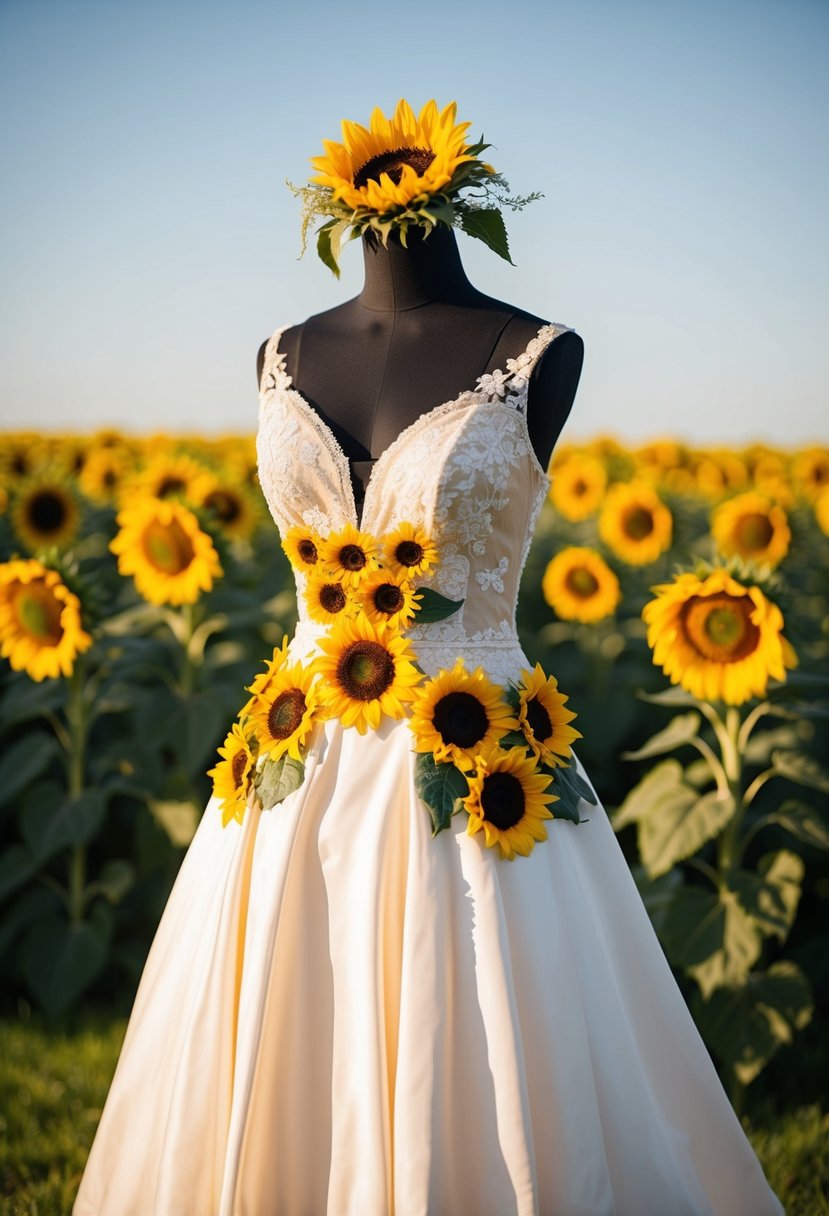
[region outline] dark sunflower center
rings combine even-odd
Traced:
[[[473,694],[462,691],[455,691],[446,694],[436,702],[433,713],[433,720],[435,728],[441,736],[445,744],[453,744],[464,749],[472,747],[484,737],[489,725],[489,720],[484,706]]]
[[[750,618],[752,603],[748,597],[734,597],[725,593],[706,597],[691,597],[683,607],[680,617],[687,640],[702,657],[715,662],[727,663],[740,661],[755,651],[760,641],[760,630]]]
[[[536,696],[527,701],[526,710],[527,721],[536,739],[543,742],[553,734],[553,726],[548,712]]]
[[[589,488],[587,483],[581,478],[579,478],[573,483],[572,490],[575,496],[580,497],[586,494]]]
[[[354,186],[358,188],[364,187],[369,180],[379,181],[382,173],[387,173],[395,185],[400,183],[403,166],[409,164],[420,177],[435,158],[435,154],[432,150],[415,147],[403,147],[397,149],[384,151],[363,164],[354,176]]]
[[[57,644],[63,635],[63,631],[60,621],[63,605],[50,594],[46,587],[29,584],[16,599],[16,605],[18,618],[24,630],[43,644]]]
[[[485,776],[480,800],[484,818],[500,830],[505,831],[519,823],[525,812],[525,797],[521,782],[513,773],[505,771],[497,771]]]
[[[774,528],[768,516],[761,513],[749,513],[740,518],[735,529],[735,537],[738,547],[747,552],[761,551],[766,549],[772,540],[774,533]]]
[[[164,478],[158,486],[156,492],[156,497],[165,498],[173,494],[186,492],[187,486],[185,482],[182,478],[171,475]]]
[[[237,519],[240,513],[240,504],[234,496],[223,490],[217,490],[208,495],[205,500],[205,505],[215,512],[219,519],[226,523],[232,523]]]
[[[298,550],[299,556],[302,562],[309,565],[317,564],[318,558],[318,554],[316,546],[310,538],[302,538],[298,545]]]
[[[567,572],[565,584],[569,591],[579,598],[588,599],[595,595],[599,589],[599,582],[591,571],[584,567],[576,567]]]
[[[395,674],[394,660],[390,652],[379,643],[361,639],[350,644],[343,650],[337,665],[336,674],[338,682],[348,695],[354,699],[367,701],[379,698],[393,682]]]
[[[242,783],[244,773],[248,758],[246,753],[240,750],[233,757],[231,770],[234,787],[238,789]]]
[[[623,525],[626,535],[633,540],[641,540],[650,535],[654,528],[654,520],[651,511],[644,507],[637,506],[628,510],[624,516]]]
[[[400,588],[394,583],[377,585],[373,595],[374,604],[378,611],[391,615],[400,611],[404,604],[404,595]]]
[[[58,530],[65,521],[67,512],[65,499],[55,492],[44,490],[36,494],[29,503],[28,513],[31,524],[39,533],[48,533]]]
[[[301,724],[306,707],[306,701],[303,692],[296,688],[283,690],[273,701],[268,716],[268,725],[272,737],[276,739],[285,739],[292,735]]]
[[[366,556],[364,551],[358,545],[352,544],[346,544],[339,550],[338,559],[340,564],[343,569],[353,571],[362,569],[366,564]]]
[[[338,583],[327,583],[320,588],[319,595],[319,602],[323,609],[332,614],[341,612],[346,607],[346,596],[342,586]]]
[[[168,575],[177,575],[191,564],[195,555],[191,539],[176,519],[172,519],[166,526],[156,521],[149,524],[143,535],[143,548],[148,561],[157,569]]]
[[[406,540],[399,543],[395,550],[395,558],[400,565],[407,567],[412,567],[417,565],[423,560],[423,549],[421,545],[412,540]]]

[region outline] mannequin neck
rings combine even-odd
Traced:
[[[439,223],[430,233],[420,228],[410,228],[405,249],[400,242],[399,233],[394,230],[389,236],[387,246],[367,235],[362,236],[365,271],[364,286],[358,298],[361,305],[369,310],[391,313],[416,308],[432,302],[471,304],[481,296],[468,280],[462,265],[454,231]]]

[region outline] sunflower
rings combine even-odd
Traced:
[[[546,601],[561,619],[595,623],[614,612],[621,598],[619,580],[598,552],[588,547],[569,546],[557,554],[547,565],[542,580],[542,592]]]
[[[79,475],[79,487],[86,497],[97,503],[110,503],[116,499],[123,484],[134,466],[128,450],[111,447],[101,447],[90,452]]]
[[[358,595],[361,606],[367,617],[375,623],[387,622],[397,628],[406,628],[414,618],[418,609],[418,601],[421,597],[416,594],[413,584],[405,575],[392,569],[381,568],[368,575],[361,586]]]
[[[352,615],[356,603],[352,592],[337,578],[320,571],[308,574],[303,594],[310,618],[324,624],[331,624],[336,621]]]
[[[780,609],[755,586],[745,586],[719,567],[703,578],[688,572],[678,575],[673,582],[652,587],[657,596],[643,607],[642,617],[647,626],[647,641],[653,652],[653,662],[662,668],[673,684],[679,684],[700,700],[721,700],[730,705],[740,705],[751,697],[764,695],[769,678],[785,680],[785,668],[798,665],[798,657],[782,632],[784,621]]]
[[[17,485],[10,516],[16,534],[31,552],[36,552],[53,545],[62,550],[78,537],[81,516],[78,501],[67,475],[46,469],[21,480]]]
[[[470,122],[456,123],[456,101],[439,113],[435,100],[428,101],[417,117],[406,99],[400,99],[391,118],[386,118],[378,106],[372,111],[369,130],[354,121],[342,120],[343,143],[323,140],[326,155],[310,158],[318,174],[309,180],[332,190],[333,197],[353,209],[365,208],[380,213],[407,206],[422,195],[434,194],[449,183],[458,166],[475,158],[467,154],[465,137]]]
[[[409,724],[415,739],[415,751],[432,752],[436,761],[448,761],[463,769],[473,766],[477,751],[499,741],[510,730],[518,729],[518,718],[503,695],[503,689],[492,681],[479,665],[471,673],[466,669],[463,658],[459,655],[452,669],[442,669],[422,686],[413,705]]]
[[[641,565],[653,561],[670,546],[672,535],[672,517],[670,511],[653,488],[639,478],[627,483],[619,481],[609,488],[598,522],[599,535],[615,554],[630,565]]]
[[[293,568],[307,571],[319,564],[323,540],[315,530],[302,524],[290,527],[285,533],[281,540],[281,545]]]
[[[320,677],[320,695],[327,714],[340,718],[344,727],[355,726],[362,735],[368,727],[376,730],[384,713],[395,719],[406,716],[407,704],[415,695],[415,687],[423,677],[414,664],[415,656],[410,642],[388,625],[376,625],[361,615],[355,618],[336,622],[328,635],[320,638],[317,643],[323,652],[311,661],[310,668],[313,674]]]
[[[208,474],[204,478],[197,480],[193,487],[190,500],[195,507],[202,507],[211,512],[226,535],[238,539],[249,539],[255,530],[257,517],[249,490],[240,484],[235,484],[230,478],[221,477],[217,474]]]
[[[750,491],[723,502],[715,511],[712,518],[711,531],[718,549],[726,556],[735,555],[775,566],[785,557],[789,549],[791,534],[785,511],[757,492]]]
[[[0,654],[8,658],[13,670],[24,671],[35,681],[72,675],[76,657],[92,645],[93,639],[82,627],[81,605],[79,599],[63,582],[58,572],[47,567],[36,559],[15,559],[0,565]]]
[[[829,450],[821,447],[811,447],[798,453],[792,461],[791,470],[792,479],[795,485],[806,498],[813,501],[824,487],[829,486]]]
[[[251,775],[255,765],[256,753],[251,749],[246,732],[239,723],[235,722],[218,752],[224,758],[206,773],[214,780],[213,793],[222,805],[222,824],[226,827],[232,818],[242,823],[251,787]]]
[[[408,521],[404,521],[382,538],[383,552],[387,563],[394,569],[399,570],[410,578],[414,578],[423,574],[438,561],[438,549],[427,533],[422,528]]]
[[[476,754],[474,771],[468,774],[469,793],[462,801],[469,814],[467,832],[471,836],[483,829],[486,846],[498,845],[503,857],[513,861],[516,853],[526,856],[534,849],[535,842],[548,839],[545,821],[554,817],[547,804],[558,800],[558,796],[548,791],[553,776],[539,770],[534,757],[527,755],[524,746],[517,746],[506,749],[496,744]]]
[[[210,591],[215,578],[221,576],[223,571],[211,537],[200,528],[197,517],[179,501],[145,496],[118,513],[116,518],[121,530],[110,543],[109,548],[119,556],[118,565],[121,574],[134,576],[137,591],[147,600],[156,604],[179,604],[195,602],[202,591]]]
[[[213,474],[206,466],[186,453],[177,453],[161,450],[152,455],[144,468],[134,473],[123,485],[118,503],[126,505],[131,503],[135,497],[152,497],[160,499],[183,498],[196,503],[211,485]]]
[[[559,691],[555,675],[546,676],[538,661],[533,670],[525,669],[521,671],[518,692],[519,701],[518,712],[519,723],[529,745],[538,762],[553,767],[572,755],[571,743],[582,736],[580,731],[567,724],[577,716],[575,712],[564,707],[568,697]]]
[[[275,760],[286,754],[299,761],[302,757],[302,748],[319,718],[320,698],[316,680],[309,664],[297,662],[282,667],[273,673],[264,690],[254,697],[249,719],[257,738],[260,750]]]
[[[341,530],[330,534],[323,540],[320,549],[320,558],[334,576],[349,588],[356,589],[366,575],[379,567],[379,546],[377,540],[369,533],[361,531],[352,524],[348,522]]]
[[[271,659],[266,662],[266,670],[257,674],[251,685],[245,687],[252,695],[239,712],[239,720],[244,722],[254,707],[257,698],[268,690],[274,677],[288,662],[290,641],[286,633],[280,646],[274,647]]]
[[[595,457],[579,455],[572,457],[556,469],[551,481],[549,496],[554,506],[564,518],[573,522],[583,520],[596,511],[601,504],[607,483],[607,475],[604,464]]]

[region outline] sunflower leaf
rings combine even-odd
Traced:
[[[451,600],[429,587],[417,587],[416,592],[420,604],[414,621],[418,624],[438,621],[446,618],[456,612],[464,602],[463,599],[455,601]]]
[[[500,745],[505,748],[509,748],[515,746],[528,746],[526,737],[522,730],[511,730],[501,737],[499,741]]]
[[[317,243],[317,252],[324,264],[339,278],[340,274],[340,269],[332,248],[332,232],[338,221],[332,220],[322,226],[318,232]]]
[[[469,785],[466,777],[455,764],[446,762],[437,762],[431,752],[418,753],[415,763],[414,784],[418,795],[428,808],[432,821],[432,837],[449,826],[452,815],[461,809],[461,801],[469,792]]]
[[[558,801],[550,805],[550,809],[555,817],[565,819],[577,824],[582,822],[578,805],[581,797],[595,804],[591,791],[576,771],[565,766],[552,768],[546,765],[541,765],[541,771],[552,774],[554,779],[550,790],[558,796]]]
[[[458,210],[461,228],[469,235],[481,240],[492,250],[511,264],[514,265],[510,256],[506,230],[502,214],[497,208],[469,208],[465,207]]]
[[[622,751],[622,759],[633,760],[645,759],[672,751],[682,745],[691,743],[696,737],[701,718],[698,712],[692,711],[688,713],[676,715],[667,726],[658,732],[640,748],[632,751]]]
[[[272,808],[284,800],[302,784],[305,774],[303,761],[295,759],[284,752],[277,760],[267,758],[254,781],[264,811]]]

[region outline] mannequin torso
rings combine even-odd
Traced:
[[[294,386],[329,425],[349,459],[358,511],[373,464],[400,433],[423,413],[473,387],[481,374],[506,368],[506,361],[521,353],[545,321],[476,290],[465,277],[453,231],[441,225],[424,239],[418,230],[411,233],[405,249],[393,234],[387,248],[364,236],[365,284],[359,296],[285,331],[279,345]],[[548,346],[534,368],[528,393],[527,420],[531,440],[541,465],[545,468],[573,403],[583,363],[584,345],[577,333],[567,331]],[[265,342],[258,352],[257,377],[261,382]]]

